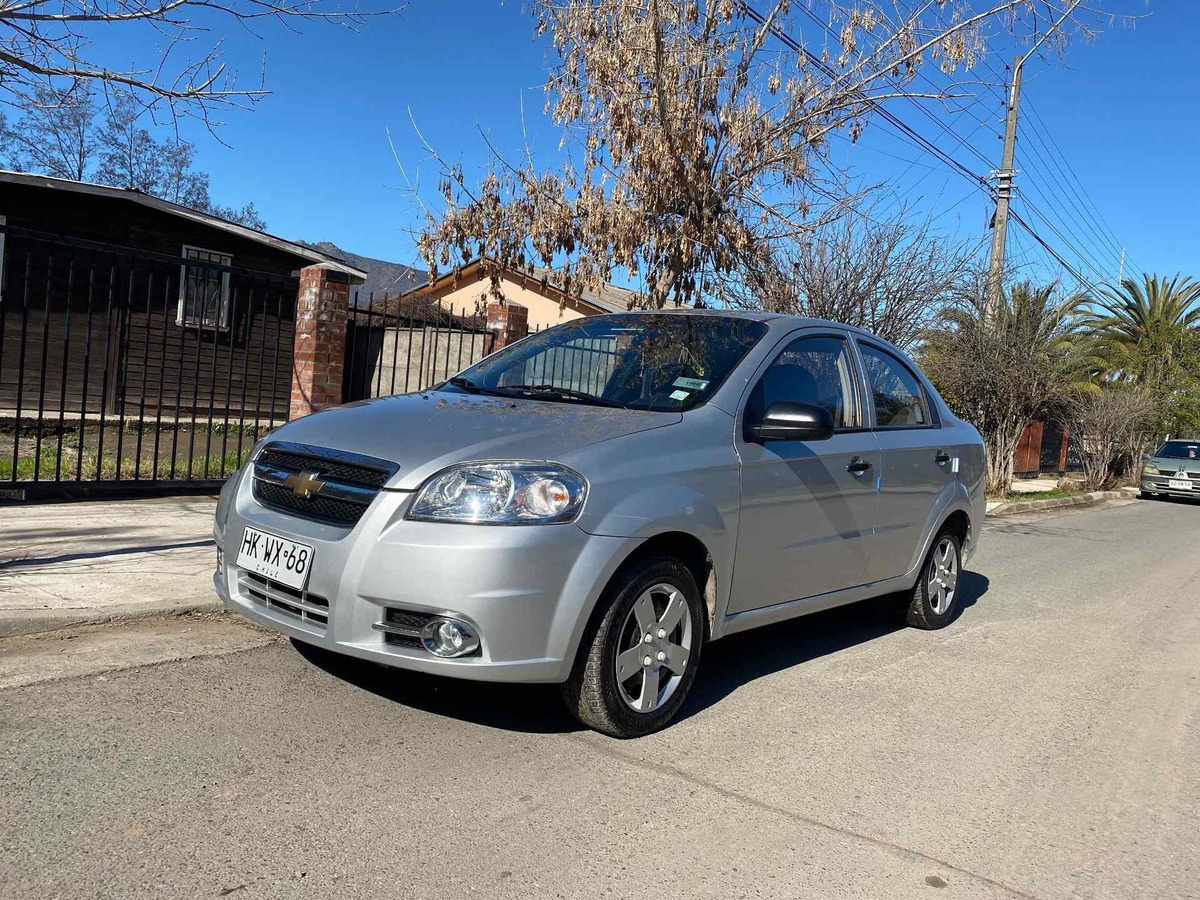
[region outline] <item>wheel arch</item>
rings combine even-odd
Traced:
[[[573,638],[569,659],[573,666],[587,646],[588,638],[604,615],[613,589],[631,568],[646,559],[655,556],[666,556],[676,559],[689,571],[699,588],[705,607],[703,643],[711,637],[718,592],[715,564],[708,546],[701,538],[690,532],[671,530],[657,533],[642,539],[629,549],[607,579],[588,612],[586,623]]]
[[[953,509],[943,520],[936,530],[937,534],[949,528],[958,537],[962,546],[966,547],[973,537],[971,519],[969,514],[965,509]]]
[[[933,544],[937,537],[944,529],[949,528],[959,537],[964,559],[968,556],[975,537],[975,526],[970,511],[964,504],[956,503],[943,510],[935,521],[937,526],[929,529],[921,544],[909,574],[910,579],[915,583]]]
[[[716,567],[711,552],[703,540],[691,533],[680,531],[668,531],[651,536],[632,551],[621,564],[606,586],[606,594],[610,585],[631,566],[651,555],[664,555],[678,560],[691,574],[699,590],[705,606],[705,633],[702,640],[707,641],[711,635],[716,608],[717,590]]]

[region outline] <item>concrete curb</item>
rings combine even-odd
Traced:
[[[1124,500],[1137,498],[1139,492],[1138,488],[1127,487],[1112,491],[1097,491],[1070,497],[1025,501],[1012,501],[1002,503],[986,512],[987,517],[1002,517],[1033,512],[1067,508],[1093,506],[1109,500]]]
[[[225,605],[214,592],[209,596],[178,600],[116,605],[100,609],[73,609],[61,610],[27,609],[6,610],[0,613],[0,639],[14,636],[46,632],[88,625],[108,624],[158,616],[172,616],[201,611],[213,611],[223,609]]]

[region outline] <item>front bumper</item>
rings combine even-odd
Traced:
[[[278,632],[332,651],[401,668],[485,681],[560,682],[568,678],[586,622],[607,581],[639,539],[591,536],[573,524],[505,527],[407,521],[402,517],[413,493],[382,491],[352,530],[282,514],[259,505],[252,497],[250,476],[233,488],[223,522],[218,520],[214,532],[223,557],[213,583],[228,608]],[[327,621],[305,618],[256,600],[247,590],[246,574],[235,565],[242,532],[246,525],[312,545],[316,552],[305,591],[328,603]],[[375,625],[384,622],[386,608],[454,617],[473,625],[482,642],[479,654],[447,660],[419,648],[389,643]]]
[[[1179,497],[1189,497],[1195,499],[1200,499],[1200,480],[1192,480],[1192,489],[1174,489],[1169,486],[1169,478],[1165,476],[1159,476],[1143,475],[1141,479],[1141,490],[1145,492],[1164,494]]]

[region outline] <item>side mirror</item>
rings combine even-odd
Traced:
[[[830,411],[824,407],[808,404],[780,401],[772,404],[766,411],[761,421],[750,428],[750,439],[758,443],[765,443],[769,441],[818,441],[830,439],[835,433],[835,425]]]

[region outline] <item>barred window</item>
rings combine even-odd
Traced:
[[[180,288],[177,321],[179,325],[225,330],[228,326],[230,291],[230,275],[228,271],[205,264],[210,263],[219,266],[229,266],[233,263],[230,255],[187,245],[183,246],[183,258],[188,261],[181,266]]]

